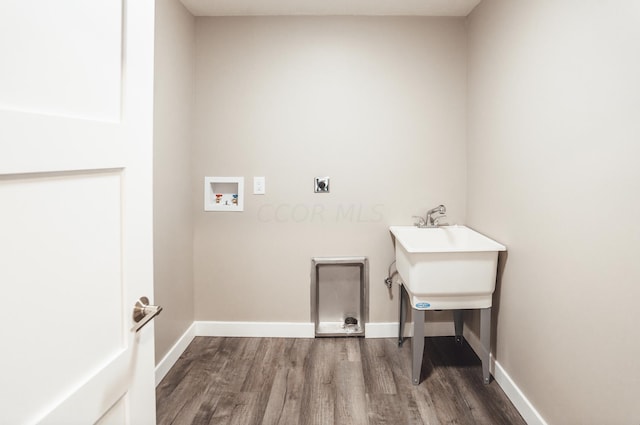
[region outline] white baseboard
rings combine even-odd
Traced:
[[[365,338],[377,338],[398,337],[398,323],[365,323]],[[410,326],[405,326],[405,334],[409,327]]]
[[[195,337],[196,335],[196,326],[194,321],[184,333],[171,348],[168,352],[156,366],[155,371],[155,385],[157,386],[162,380],[173,366]]]
[[[194,321],[196,328],[196,336],[247,337],[271,337],[294,338],[314,338],[315,334],[314,324],[305,322],[229,322],[207,321]]]
[[[310,338],[315,337],[315,324],[310,322],[240,322],[194,321],[196,328],[195,336],[254,337]],[[393,322],[367,323],[365,329],[366,338],[382,338],[397,337],[398,331],[398,324]],[[453,322],[425,322],[425,336],[442,336],[453,335]],[[406,323],[404,334],[408,337],[413,336],[413,322]]]
[[[365,338],[398,338],[398,322],[376,322],[374,323],[367,323],[365,327]],[[424,326],[425,330],[425,336],[447,336],[454,335],[454,327],[453,322],[425,322]],[[405,337],[413,337],[413,322],[407,322],[405,325],[403,335]]]
[[[544,419],[522,392],[519,388],[500,364],[498,361],[493,360],[495,373],[493,374],[496,381],[519,412],[528,425],[547,425],[547,423]]]
[[[547,423],[504,369],[491,353],[490,370],[495,380],[524,419],[528,425],[547,425]],[[479,337],[472,333],[465,326],[464,333],[464,338],[478,355],[483,352],[483,349]]]
[[[463,330],[463,337],[471,347],[478,357],[481,357],[484,352],[481,342],[478,336],[470,331],[468,326],[465,326]],[[492,355],[491,357],[490,371],[495,377],[494,370],[494,361]]]

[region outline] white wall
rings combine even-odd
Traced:
[[[193,102],[194,40],[195,20],[177,0],[157,0],[156,5],[155,95],[154,112],[154,266],[155,302],[163,306],[164,310],[155,320],[156,362],[163,358],[170,348],[192,323],[194,318],[193,263],[193,223],[191,189],[191,158]]]
[[[468,113],[468,200],[467,215],[469,224],[505,243],[509,250],[497,300],[497,346],[493,354],[549,424],[640,424],[640,342],[637,325],[640,320],[640,263],[637,258],[640,239],[640,46],[640,6],[634,1],[538,1],[484,0],[468,19],[469,108]]]
[[[368,256],[370,263],[370,322],[397,321],[397,297],[391,297],[383,282],[393,257],[393,243],[387,228],[390,224],[411,224],[413,216],[441,203],[447,206],[451,222],[465,221],[465,115],[466,79],[464,19],[400,18],[311,17],[263,18],[198,18],[196,22],[196,91],[192,189],[195,213],[195,304],[197,320],[310,322],[310,258],[316,256]],[[203,176],[245,176],[247,183],[244,213],[203,212]],[[313,194],[313,177],[331,176],[331,194]],[[253,176],[266,176],[266,195],[251,195]]]

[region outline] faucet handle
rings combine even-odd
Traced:
[[[440,223],[440,219],[444,218],[447,216],[445,215],[441,215],[433,220],[433,222],[434,226],[438,227],[439,226],[446,226],[449,224],[447,223]]]
[[[425,226],[426,222],[424,218],[420,216],[413,216],[412,218],[419,220],[413,224],[417,226],[420,227],[421,227]]]

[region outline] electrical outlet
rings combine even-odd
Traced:
[[[329,193],[329,178],[328,176],[326,177],[316,177],[314,180],[314,192],[317,193]]]

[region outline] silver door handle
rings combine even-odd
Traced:
[[[148,323],[161,312],[163,308],[161,306],[149,305],[149,298],[142,296],[136,303],[133,310],[133,319],[137,324],[133,329],[137,332]]]

